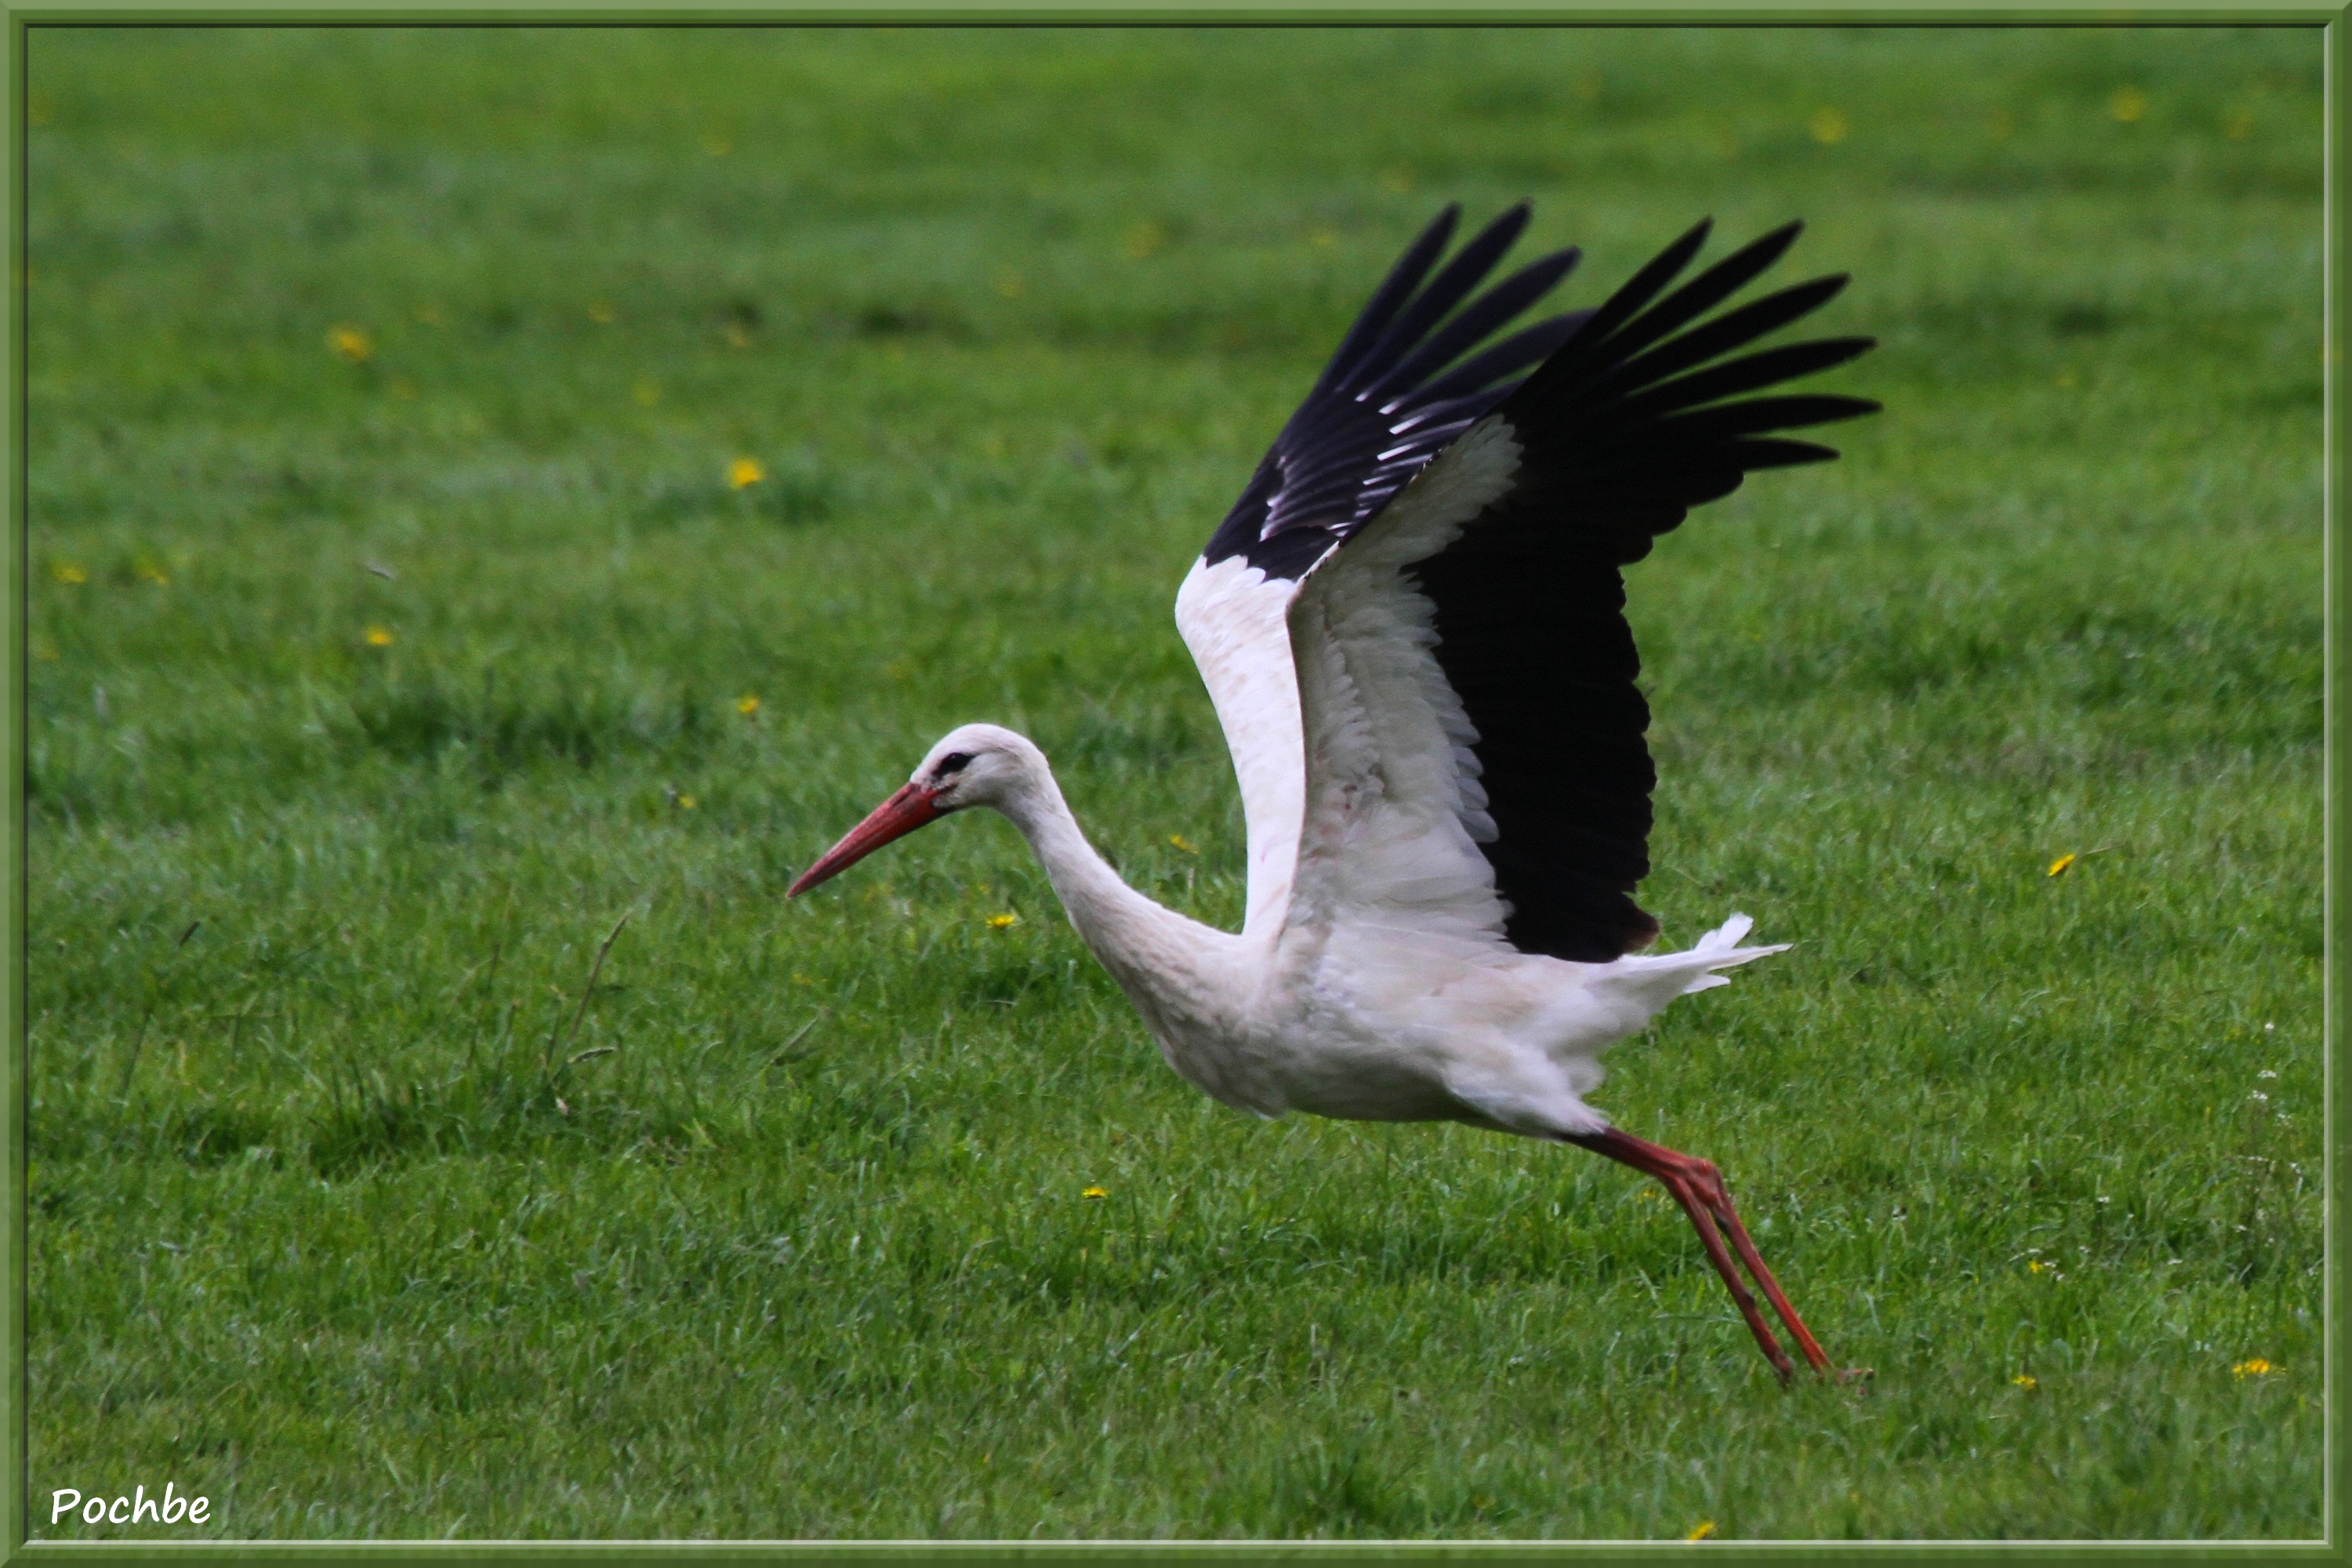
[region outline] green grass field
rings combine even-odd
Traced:
[[[30,39],[29,1478],[36,1535],[126,1534],[49,1519],[51,1490],[207,1494],[217,1537],[2312,1537],[2322,1531],[2321,44],[2318,32],[121,32],[38,29]],[[1238,921],[1244,842],[1221,736],[1169,616],[1175,584],[1366,292],[1443,200],[1481,217],[1531,195],[1539,242],[1589,247],[1562,300],[1588,304],[1703,213],[1730,243],[1795,215],[1811,226],[1783,277],[1853,272],[1822,324],[1885,345],[1830,384],[1885,400],[1832,468],[1765,476],[1669,538],[1632,580],[1663,782],[1647,903],[1678,947],[1736,908],[1796,947],[1620,1047],[1600,1103],[1631,1130],[1717,1159],[1797,1305],[1866,1389],[1774,1382],[1672,1205],[1599,1159],[1463,1129],[1258,1121],[1212,1105],[1170,1073],[1003,823],[960,819],[788,906],[785,883],[958,721],[989,718],[1035,736],[1095,837],[1139,886],[1208,920]]]

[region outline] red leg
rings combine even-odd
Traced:
[[[1762,1318],[1724,1246],[1724,1232],[1814,1371],[1829,1371],[1828,1358],[1780,1288],[1737,1215],[1718,1170],[1708,1161],[1674,1151],[1612,1128],[1595,1134],[1568,1135],[1562,1140],[1603,1155],[1660,1181],[1685,1210],[1768,1359],[1785,1380],[1793,1369]]]
[[[1692,1221],[1713,1264],[1728,1289],[1734,1301],[1768,1359],[1784,1382],[1792,1375],[1792,1366],[1762,1317],[1728,1253],[1713,1217],[1687,1180],[1676,1174],[1661,1179]]]

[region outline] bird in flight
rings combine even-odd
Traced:
[[[1460,215],[1450,205],[1406,251],[1366,306],[1181,585],[1175,617],[1219,714],[1240,786],[1247,833],[1246,915],[1238,934],[1204,925],[1133,891],[1088,843],[1035,743],[993,724],[963,725],[938,742],[905,784],[805,870],[789,890],[797,896],[923,824],[971,806],[999,810],[1026,837],[1080,936],[1134,1004],[1173,1070],[1220,1101],[1271,1117],[1292,1110],[1362,1121],[1448,1121],[1583,1147],[1659,1181],[1685,1212],[1763,1352],[1784,1379],[1794,1369],[1741,1275],[1744,1268],[1814,1371],[1831,1364],[1759,1254],[1715,1165],[1617,1129],[1585,1099],[1601,1080],[1601,1054],[1685,994],[1728,983],[1719,972],[1783,950],[1746,942],[1753,922],[1737,912],[1685,952],[1645,953],[1660,929],[1633,897],[1647,872],[1654,773],[1622,574],[1695,506],[1734,491],[1750,471],[1829,460],[1834,450],[1783,434],[1872,412],[1877,404],[1844,395],[1765,391],[1849,361],[1873,345],[1853,336],[1753,347],[1837,294],[1843,275],[1803,282],[1711,314],[1787,251],[1801,226],[1780,227],[1679,283],[1710,232],[1701,222],[1600,303],[1502,333],[1576,266],[1575,248],[1546,256],[1481,289],[1529,220],[1521,203],[1444,259]]]

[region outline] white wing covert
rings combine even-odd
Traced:
[[[1300,587],[1295,580],[1270,576],[1237,555],[1214,563],[1197,562],[1178,594],[1177,624],[1214,703],[1240,786],[1248,838],[1246,936],[1277,931],[1286,918],[1298,846],[1306,778],[1297,679],[1290,650],[1286,614]]]
[[[1435,607],[1411,574],[1412,566],[1441,551],[1512,482],[1519,449],[1491,419],[1472,430],[1420,474],[1349,542],[1314,570],[1290,608],[1290,642],[1298,679],[1306,765],[1304,815],[1293,907],[1298,920],[1384,929],[1392,935],[1500,944],[1507,910],[1479,844],[1496,837],[1474,747],[1478,736],[1433,652],[1438,641]]]

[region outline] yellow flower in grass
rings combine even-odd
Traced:
[[[58,561],[51,563],[51,574],[56,581],[69,585],[79,585],[86,584],[89,579],[88,570],[77,562]]]
[[[740,490],[763,481],[766,476],[763,466],[756,459],[747,457],[739,457],[730,463],[728,469],[728,480],[731,488]]]
[[[339,324],[329,331],[326,342],[331,352],[353,363],[363,363],[374,355],[374,344],[372,335],[362,328],[346,324]]]
[[[1706,1540],[1715,1535],[1717,1528],[1713,1521],[1702,1521],[1685,1534],[1684,1538],[1686,1542],[1697,1542]]]
[[[2113,848],[2113,845],[2103,845],[2077,852],[2070,852],[2061,856],[2047,868],[2047,875],[2053,879],[2064,873],[2079,860],[2085,860],[2089,858],[2107,853]]]
[[[1171,835],[1168,841],[1171,846],[1187,854],[1198,853],[1196,847],[1181,835]]]
[[[739,699],[736,704],[737,712],[747,717],[756,714],[761,706],[761,700],[755,694],[746,693]]]
[[[377,647],[385,647],[393,645],[395,640],[394,635],[388,627],[379,625],[371,625],[364,631],[363,637],[368,646]]]
[[[2038,1379],[2029,1373],[2021,1373],[2011,1378],[2012,1384],[2027,1391],[2031,1391],[2038,1387]]]
[[[1083,1199],[1095,1200],[1107,1198],[1108,1194],[1107,1189],[1098,1185],[1090,1185],[1083,1190],[1081,1195]]]
[[[2274,1369],[2273,1364],[2265,1359],[2257,1357],[2234,1364],[2231,1369],[2233,1374],[2239,1377],[2269,1375]]]
[[[992,929],[1000,930],[1007,929],[1019,923],[1020,918],[1016,912],[1003,912],[991,915],[985,918],[985,924]]]

